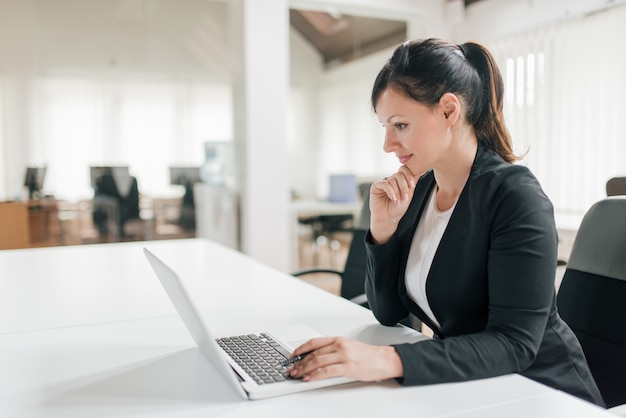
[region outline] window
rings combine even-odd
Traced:
[[[604,198],[606,181],[613,176],[626,174],[623,157],[626,153],[626,142],[622,139],[626,128],[626,121],[622,116],[626,111],[626,58],[621,54],[616,53],[614,39],[626,39],[626,30],[622,23],[626,18],[626,7],[621,6],[580,19],[562,22],[554,26],[499,41],[490,46],[502,70],[505,84],[505,115],[517,154],[527,154],[521,163],[526,165],[535,173],[554,205],[559,225],[576,227],[589,207],[598,200]]]
[[[168,166],[177,164],[200,165],[204,159],[204,141],[230,140],[232,136],[232,103],[229,85],[204,84],[194,81],[148,81],[91,79],[47,78],[36,82],[35,92],[42,100],[32,100],[41,123],[36,123],[35,141],[29,154],[47,163],[49,171],[45,187],[59,197],[70,199],[83,198],[92,194],[89,179],[88,165],[111,163],[129,165],[132,173],[137,177],[141,192],[154,195],[167,194],[169,186]]]

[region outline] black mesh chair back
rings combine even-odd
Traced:
[[[560,315],[577,335],[589,364],[592,373],[608,407],[626,403],[626,196],[618,196],[604,199],[593,205],[584,216],[576,236],[564,276],[557,295],[557,302]]]
[[[607,196],[626,195],[626,177],[615,177],[608,180],[606,186],[606,190]]]
[[[342,277],[340,291],[340,296],[349,299],[353,299],[362,295],[364,296],[364,288],[366,260],[365,237],[367,230],[361,229],[354,229],[353,234]]]

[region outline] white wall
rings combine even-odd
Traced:
[[[577,18],[624,2],[623,0],[551,0],[547,1],[541,0],[483,0],[467,8],[463,21],[452,28],[452,36],[457,43],[472,39],[479,40],[486,43],[500,38],[529,30],[567,19]]]
[[[320,144],[321,152],[325,157],[320,163],[318,169],[319,174],[317,189],[320,198],[326,197],[328,192],[328,175],[333,174],[352,173],[364,179],[382,177],[396,170],[398,166],[396,159],[382,151],[383,139],[383,130],[371,108],[370,101],[371,88],[378,72],[393,50],[389,49],[327,72],[324,76],[320,88]]]
[[[291,186],[301,197],[325,199],[328,193],[328,178],[329,174],[352,173],[362,178],[378,177],[387,173],[395,168],[395,159],[382,153],[382,129],[371,109],[369,98],[373,80],[393,49],[388,49],[329,70],[324,70],[321,56],[293,30],[291,35],[292,67],[292,86],[289,116],[289,157]]]
[[[237,48],[241,53],[243,66],[240,71],[241,76],[235,86],[235,159],[239,164],[239,187],[241,198],[241,245],[242,251],[263,263],[283,271],[290,271],[290,203],[286,148],[287,138],[287,103],[289,91],[289,16],[286,0],[239,0],[239,5],[243,6],[241,17],[243,41]]]
[[[291,27],[290,34],[290,72],[291,90],[289,100],[287,123],[287,153],[290,188],[293,193],[302,198],[316,198],[316,183],[319,162],[322,158],[319,146],[320,141],[319,116],[319,99],[318,88],[323,72],[323,59],[320,53],[316,50],[295,30]]]

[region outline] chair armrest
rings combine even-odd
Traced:
[[[297,272],[291,273],[294,277],[297,277],[310,274],[322,273],[326,273],[335,274],[341,276],[343,275],[343,273],[337,270],[325,268],[311,268],[309,269],[305,269]]]

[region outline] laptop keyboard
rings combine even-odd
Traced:
[[[259,385],[281,382],[292,379],[286,373],[286,367],[276,366],[281,362],[287,359],[290,353],[279,344],[266,333],[251,334],[215,339],[221,348],[237,362],[254,380]]]

